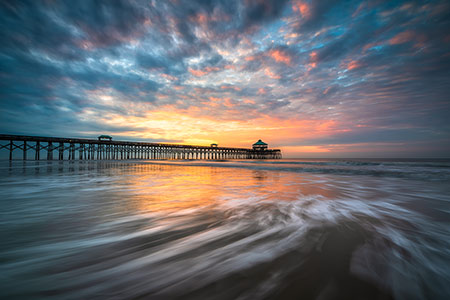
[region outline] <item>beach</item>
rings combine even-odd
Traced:
[[[0,161],[1,216],[0,220],[1,294],[8,299],[447,299],[450,295],[450,160],[309,159],[268,160],[178,161],[173,160],[95,161]]]

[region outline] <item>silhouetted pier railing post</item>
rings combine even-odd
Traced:
[[[199,159],[206,160],[229,159],[282,159],[281,151],[278,149],[257,150],[244,148],[200,146],[190,145],[178,145],[157,143],[134,142],[107,140],[63,138],[14,135],[0,135],[0,150],[5,150],[9,151],[9,160],[14,159],[14,150],[22,151],[22,155],[16,158],[25,160],[29,159],[28,152],[34,150],[34,160],[41,160],[41,151],[47,152],[46,160],[53,160],[56,151],[58,160],[95,160],[116,160],[139,159],[150,159],[155,160],[159,159],[188,160]]]

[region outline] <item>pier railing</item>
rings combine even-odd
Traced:
[[[123,141],[69,138],[11,135],[0,135],[0,150],[5,150],[9,151],[9,159],[60,160],[115,160],[138,159],[200,159],[209,160],[232,159],[278,159],[282,158],[280,149],[256,150],[244,148],[198,146],[157,143],[135,142]],[[22,152],[20,156],[14,155],[14,151],[18,152]]]

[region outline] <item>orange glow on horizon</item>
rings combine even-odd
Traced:
[[[323,153],[330,152],[331,150],[324,146],[286,146],[282,148],[287,154],[294,153]]]
[[[172,143],[199,145],[208,145],[212,143],[217,143],[224,146],[249,148],[257,139],[263,139],[273,148],[280,148],[287,153],[291,152],[322,153],[330,151],[327,147],[319,146],[292,146],[280,147],[284,141],[299,141],[306,139],[329,136],[343,131],[335,120],[305,120],[283,119],[263,114],[257,117],[246,120],[240,120],[239,111],[235,109],[236,103],[231,98],[218,99],[223,102],[224,106],[228,106],[229,114],[227,118],[217,116],[201,115],[204,111],[196,107],[184,110],[177,109],[172,106],[166,106],[164,110],[153,111],[149,110],[138,116],[122,115],[115,113],[100,116],[103,123],[113,127],[119,127],[125,124],[134,130],[119,132],[115,132],[116,135],[128,136],[143,139],[149,139],[163,142],[168,141]],[[93,113],[85,111],[86,117]],[[244,99],[247,104],[253,100]],[[217,103],[215,100],[210,103]]]
[[[335,120],[314,119],[304,120],[280,118],[266,114],[262,114],[243,119],[235,101],[230,98],[219,99],[208,103],[223,105],[225,110],[223,115],[205,115],[205,110],[198,107],[191,107],[187,109],[179,109],[172,105],[164,105],[160,111],[144,110],[138,115],[122,115],[118,113],[103,114],[99,115],[92,109],[87,109],[79,116],[83,119],[99,118],[103,124],[118,128],[126,124],[129,130],[117,131],[109,134],[131,137],[129,138],[147,139],[157,142],[208,146],[213,143],[226,147],[235,147],[250,148],[253,143],[260,139],[268,143],[270,148],[282,149],[283,157],[324,157],[336,155],[351,155],[352,153],[393,151],[402,145],[398,143],[367,143],[345,144],[313,144],[297,145],[304,142],[325,139],[344,132],[352,132],[349,128]],[[103,96],[102,98],[110,101],[110,97]],[[93,134],[88,131],[84,134]],[[226,102],[231,107],[226,107]],[[243,99],[244,104],[247,99]]]

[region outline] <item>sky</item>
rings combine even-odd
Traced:
[[[249,147],[259,139],[282,151],[285,157],[450,157],[450,4],[446,1],[428,1],[242,0],[95,1],[0,1],[0,133],[64,137],[94,138],[101,134],[109,134],[116,140],[144,141],[184,144]]]

